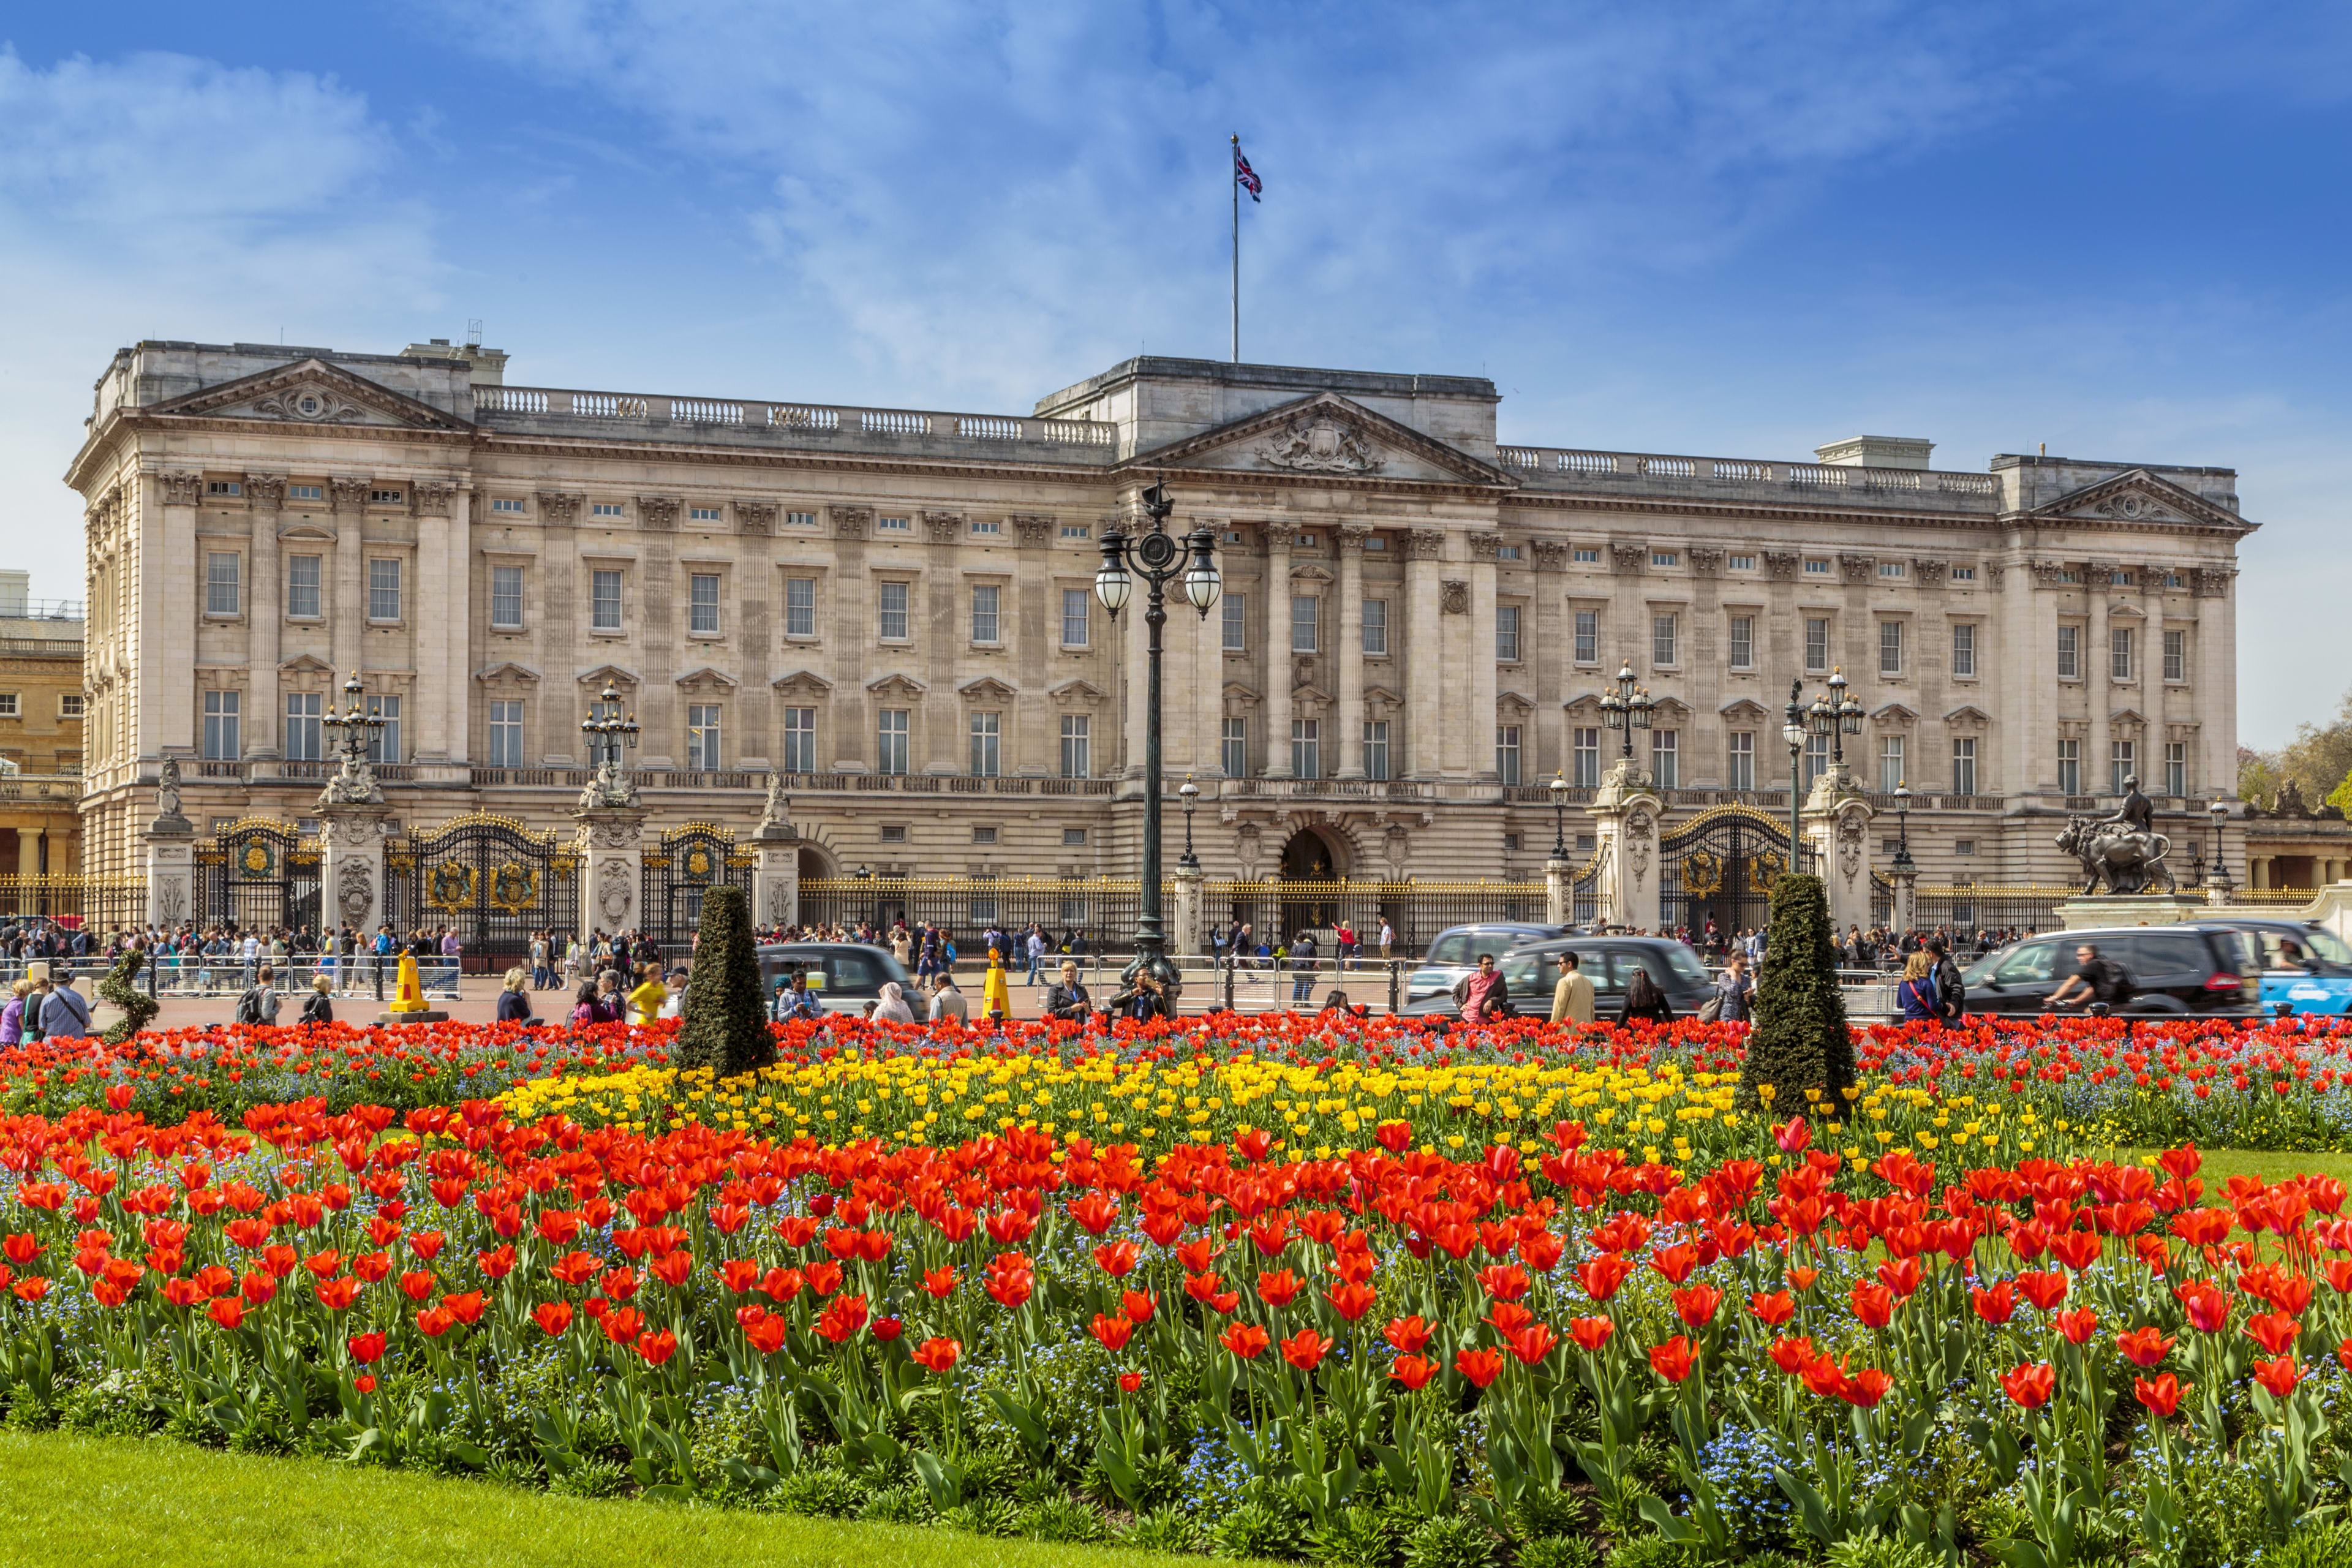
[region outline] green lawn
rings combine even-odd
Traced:
[[[2251,1174],[2271,1183],[2296,1174],[2325,1174],[2352,1185],[2352,1153],[2334,1152],[2305,1153],[2227,1149],[2204,1149],[2199,1176],[2205,1183],[2207,1203],[2223,1202],[2223,1186],[2232,1175]],[[2143,1155],[2156,1152],[2151,1150],[2119,1151],[2118,1158],[2137,1162]]]
[[[347,1467],[319,1460],[236,1456],[167,1440],[106,1439],[0,1432],[0,1563],[98,1564],[135,1563],[158,1568],[465,1563],[469,1568],[547,1564],[549,1568],[640,1568],[646,1564],[761,1564],[762,1568],[915,1568],[952,1559],[960,1568],[1168,1568],[1181,1560],[1130,1551],[985,1539],[946,1531],[619,1501],[580,1501],[487,1483]]]

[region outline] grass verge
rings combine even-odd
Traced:
[[[767,1568],[915,1568],[952,1560],[961,1568],[1168,1568],[1179,1559],[1109,1547],[1079,1547],[981,1538],[949,1531],[622,1501],[566,1499],[483,1482],[350,1467],[320,1460],[239,1456],[170,1441],[0,1432],[0,1563],[140,1563],[149,1568],[226,1568],[462,1563],[469,1568],[644,1568],[645,1564],[756,1563]]]
[[[2199,1173],[2206,1187],[2206,1203],[2224,1203],[2223,1186],[2232,1175],[2250,1174],[2272,1184],[2297,1174],[2328,1175],[2352,1185],[2352,1152],[2304,1152],[2201,1148],[2202,1163]],[[2136,1163],[2158,1151],[2135,1149],[2118,1152],[2118,1159]]]

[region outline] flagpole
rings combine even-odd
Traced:
[[[1238,214],[1238,195],[1240,185],[1238,175],[1238,133],[1231,137],[1236,164],[1229,173],[1233,205],[1232,219],[1232,362],[1240,363],[1238,293],[1239,279]]]

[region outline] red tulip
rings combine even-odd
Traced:
[[[485,1298],[481,1292],[468,1292],[445,1297],[442,1304],[458,1322],[470,1326],[478,1321],[487,1305]]]
[[[1099,1244],[1093,1250],[1093,1258],[1104,1271],[1115,1278],[1123,1278],[1132,1270],[1140,1258],[1142,1248],[1132,1241]]]
[[[372,1363],[380,1359],[386,1346],[387,1336],[379,1331],[348,1336],[347,1348],[352,1359],[362,1364]]]
[[[2152,1325],[2136,1330],[2119,1332],[2116,1337],[2118,1349],[2125,1357],[2137,1367],[2151,1367],[2161,1362],[2175,1342]]]
[[[436,1306],[418,1311],[415,1317],[416,1328],[428,1338],[438,1338],[457,1324],[457,1318],[443,1307]]]
[[[1156,1294],[1124,1289],[1121,1294],[1121,1312],[1130,1322],[1139,1325],[1150,1321],[1156,1312]]]
[[[212,1300],[207,1307],[207,1315],[223,1330],[235,1331],[241,1327],[245,1310],[243,1302],[233,1297]]]
[[[2300,1325],[2295,1320],[2282,1313],[2252,1315],[2244,1325],[2244,1332],[2275,1358],[2291,1348],[2299,1335]]]
[[[1893,1384],[1891,1375],[1881,1369],[1864,1368],[1846,1378],[1838,1391],[1838,1396],[1845,1403],[1864,1408],[1874,1408]]]
[[[1432,1329],[1420,1316],[1392,1318],[1383,1330],[1383,1338],[1394,1350],[1406,1354],[1414,1354],[1427,1345],[1432,1336]]]
[[[1984,1322],[1999,1325],[2011,1321],[2015,1311],[2011,1283],[2003,1281],[1990,1289],[1973,1287],[1970,1291],[1972,1309]]]
[[[1302,1289],[1304,1283],[1292,1270],[1284,1269],[1260,1275],[1256,1283],[1257,1291],[1265,1301],[1276,1308],[1286,1308]]]
[[[2145,1377],[2136,1377],[2134,1390],[2136,1397],[2158,1418],[2168,1418],[2174,1414],[2180,1399],[2188,1390],[2179,1383],[2174,1373],[2166,1373],[2152,1381]]]
[[[1811,1142],[1811,1129],[1801,1116],[1793,1116],[1787,1123],[1774,1128],[1776,1142],[1784,1153],[1793,1155],[1804,1150]]]
[[[1333,1345],[1330,1338],[1318,1335],[1311,1327],[1299,1331],[1279,1343],[1283,1358],[1298,1370],[1312,1372]]]
[[[1596,1353],[1603,1347],[1614,1331],[1614,1323],[1609,1317],[1580,1317],[1570,1321],[1570,1335],[1586,1353]]]
[[[756,1323],[745,1326],[746,1339],[751,1347],[763,1355],[773,1354],[782,1348],[787,1335],[788,1324],[781,1316],[767,1316]]]
[[[1409,1121],[1400,1120],[1381,1122],[1374,1129],[1374,1139],[1391,1153],[1401,1153],[1410,1143],[1412,1129]]]
[[[2175,1288],[2175,1295],[2182,1303],[2192,1327],[2204,1333],[2218,1333],[2226,1324],[2229,1312],[2229,1300],[2226,1294],[2209,1281],[2189,1280]]]
[[[1864,1325],[1874,1330],[1885,1327],[1891,1320],[1895,1300],[1894,1293],[1882,1284],[1873,1281],[1857,1281],[1850,1291],[1850,1301],[1854,1314]]]
[[[937,1299],[943,1299],[952,1293],[957,1282],[956,1270],[951,1267],[927,1269],[921,1282],[922,1290]]]
[[[1089,1333],[1108,1350],[1115,1352],[1124,1349],[1134,1331],[1135,1325],[1123,1317],[1112,1318],[1097,1312],[1089,1326]]]
[[[1654,1347],[1648,1352],[1650,1363],[1656,1373],[1671,1383],[1679,1384],[1687,1378],[1693,1367],[1692,1349],[1684,1336],[1677,1335],[1662,1344]]]
[[[2023,1409],[2039,1409],[2048,1404],[2055,1391],[2055,1373],[2048,1363],[2022,1365],[2001,1375],[2000,1384],[2010,1399]]]
[[[2298,1376],[2298,1368],[2292,1355],[2281,1355],[2273,1360],[2255,1363],[2254,1373],[2255,1380],[2274,1397],[2284,1398],[2293,1391]]]
[[[2063,1274],[2054,1271],[2026,1271],[2019,1273],[2015,1281],[2018,1290],[2038,1310],[2048,1313],[2066,1298],[2070,1283]]]
[[[1541,1363],[1558,1342],[1558,1336],[1549,1326],[1538,1322],[1528,1325],[1507,1338],[1507,1344],[1515,1357],[1524,1364],[1532,1366]]]
[[[648,1331],[636,1339],[635,1347],[640,1356],[650,1364],[657,1366],[665,1363],[675,1352],[677,1342],[675,1334],[666,1331],[658,1332]]]
[[[1391,1375],[1410,1390],[1420,1390],[1441,1370],[1436,1363],[1414,1354],[1403,1354],[1396,1357],[1392,1364]]]
[[[2087,1342],[2097,1331],[2098,1320],[2096,1313],[2089,1309],[2078,1309],[2055,1314],[2053,1321],[2062,1334],[2072,1342],[2078,1345]]]
[[[1143,1384],[1143,1374],[1139,1372],[1130,1371],[1120,1373],[1117,1380],[1118,1387],[1125,1393],[1131,1394],[1138,1392]]]
[[[1228,1326],[1220,1336],[1220,1342],[1229,1351],[1243,1361],[1255,1360],[1269,1344],[1270,1337],[1265,1330],[1254,1324],[1234,1323]]]
[[[1630,1273],[1632,1266],[1624,1259],[1612,1254],[1605,1254],[1586,1260],[1578,1270],[1579,1280],[1587,1293],[1595,1303],[1604,1303],[1615,1294]]]
[[[1768,1327],[1777,1328],[1790,1321],[1793,1314],[1795,1306],[1793,1295],[1784,1290],[1768,1294],[1761,1292],[1750,1293],[1750,1306],[1752,1314]]]
[[[934,1374],[943,1374],[951,1370],[961,1357],[961,1349],[960,1341],[940,1336],[924,1340],[911,1353],[911,1358]]]
[[[1481,1391],[1489,1386],[1501,1373],[1504,1363],[1501,1354],[1496,1351],[1474,1349],[1457,1352],[1454,1369]]]
[[[1703,1328],[1713,1320],[1723,1298],[1723,1292],[1712,1287],[1702,1285],[1670,1292],[1677,1314],[1685,1324],[1693,1329]]]

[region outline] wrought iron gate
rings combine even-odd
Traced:
[[[459,934],[467,973],[496,973],[527,963],[532,931],[548,930],[556,942],[581,928],[580,853],[551,832],[530,829],[515,818],[476,809],[434,829],[416,831],[392,842],[387,861],[388,914],[401,932],[448,925]]]
[[[713,887],[730,886],[741,889],[749,910],[755,857],[739,848],[731,830],[708,822],[691,822],[662,834],[658,847],[642,855],[642,924],[658,943],[670,944],[690,943],[698,926],[705,894]]]
[[[224,927],[266,931],[275,929],[317,928],[320,911],[320,856],[316,843],[303,840],[294,825],[272,818],[247,817],[236,821],[195,852],[196,923],[199,930]]]
[[[1789,832],[1768,814],[1750,806],[1733,805],[1705,811],[1660,840],[1662,868],[1660,896],[1661,921],[1667,930],[1687,927],[1696,942],[1702,942],[1711,921],[1720,940],[1768,922],[1772,886],[1790,868]],[[1811,854],[1801,851],[1800,869],[1811,870]]]

